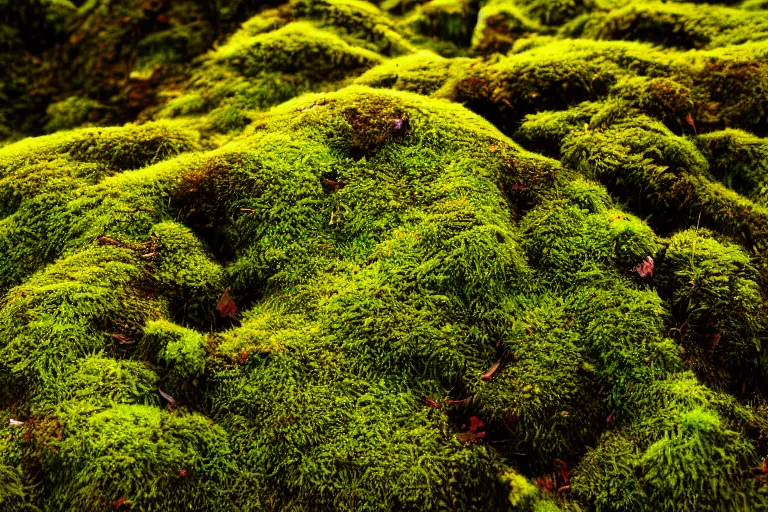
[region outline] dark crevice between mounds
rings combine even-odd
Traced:
[[[191,229],[193,233],[203,241],[210,252],[214,260],[226,268],[238,257],[238,248],[234,245],[237,234],[233,230],[233,223],[240,216],[253,213],[245,208],[237,208],[231,200],[235,192],[249,191],[255,194],[259,193],[256,184],[237,172],[239,166],[245,163],[246,155],[232,154],[208,159],[203,165],[184,174],[171,196],[170,206],[177,216],[177,221]],[[217,301],[221,301],[226,291],[238,311],[246,309],[260,299],[264,292],[264,286],[251,286],[246,290],[240,289],[227,291],[226,287],[220,290],[218,296],[210,301],[210,314],[205,325],[195,326],[205,330],[213,329],[219,332],[239,323],[236,314],[231,315],[217,310]],[[178,313],[183,311],[183,304],[177,304],[175,308]]]
[[[586,101],[595,100],[608,94],[609,88],[615,81],[612,77],[605,79],[596,79],[586,84],[577,77],[570,81],[561,80],[532,85],[519,90],[517,85],[513,88],[508,88],[504,82],[516,79],[513,75],[501,81],[489,78],[481,74],[465,78],[457,84],[455,100],[492,123],[504,133],[511,136],[516,132],[526,115],[544,111],[566,110],[570,107]]]
[[[676,48],[685,50],[700,49],[710,43],[710,39],[700,34],[694,34],[684,30],[680,30],[680,20],[667,20],[655,18],[649,13],[633,13],[628,24],[626,18],[621,18],[609,24],[604,28],[604,32],[610,36],[602,39],[619,40],[630,40],[654,43],[667,48]]]

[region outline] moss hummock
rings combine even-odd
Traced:
[[[45,22],[0,17],[10,52],[22,48],[41,62],[39,71],[65,76],[79,66],[93,74],[41,94],[19,61],[0,73],[16,78],[0,87],[0,96],[30,100],[0,108],[0,386],[0,510],[502,510],[537,511],[767,510],[768,244],[768,136],[764,15],[757,3],[734,4],[540,0],[295,0],[260,6],[238,1],[195,3],[142,2],[24,2],[23,13],[46,13]],[[77,50],[100,40],[101,54]],[[35,46],[28,31],[43,34]],[[35,124],[19,121],[32,111]]]

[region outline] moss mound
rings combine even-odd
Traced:
[[[289,2],[39,1],[12,2],[0,18],[0,99],[0,199],[0,511],[33,510],[637,510],[768,510],[768,356],[768,95],[768,18],[761,2],[699,3],[592,0],[293,0]]]

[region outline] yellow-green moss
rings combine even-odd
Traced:
[[[109,82],[50,97],[49,129],[79,126],[142,110],[140,123],[113,128],[82,128],[0,147],[0,510],[228,510],[762,510],[768,506],[761,466],[765,453],[766,304],[768,225],[765,205],[766,65],[762,15],[752,2],[740,7],[648,2],[401,0],[298,0],[272,3],[177,76],[179,63],[202,51],[227,24],[252,12],[253,3],[231,0],[209,5],[92,1],[63,13],[83,23],[56,29],[105,52],[100,61],[89,48],[74,59],[95,72],[79,83]],[[123,36],[138,23],[143,35],[122,45],[135,59],[127,64],[98,25],[114,15]],[[0,125],[18,118],[16,108],[2,108]]]

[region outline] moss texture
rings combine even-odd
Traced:
[[[0,510],[336,510],[699,511],[768,510],[768,296],[768,15],[763,1],[704,3],[593,0],[307,0],[248,2],[0,0],[0,260]]]

